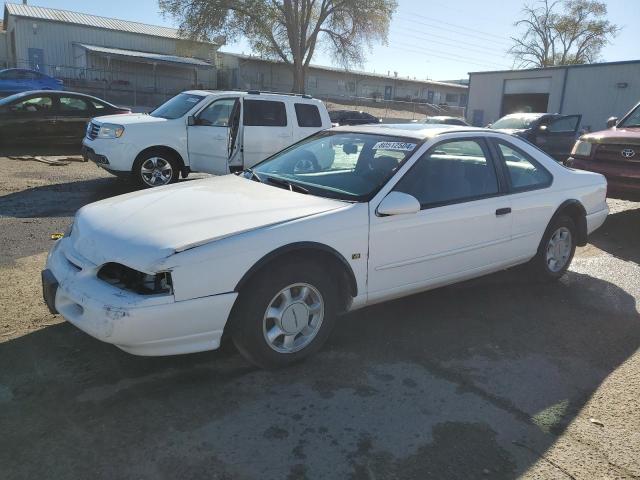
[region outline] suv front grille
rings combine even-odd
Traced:
[[[594,158],[598,160],[612,162],[621,162],[625,163],[630,162],[640,162],[640,145],[616,144],[597,144]],[[632,151],[634,155],[630,155]],[[625,152],[626,156],[622,153]]]
[[[90,122],[89,126],[87,129],[87,138],[91,139],[92,140],[96,138],[97,138],[100,127],[96,124],[92,122]]]

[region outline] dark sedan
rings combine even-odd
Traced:
[[[358,125],[378,123],[382,121],[381,119],[362,111],[344,110],[335,110],[328,112],[332,123],[338,125]]]
[[[105,101],[91,96],[78,93],[59,91],[31,91],[13,95],[0,100],[0,143],[5,145],[12,144],[27,144],[37,143],[66,144],[79,143],[84,138],[87,122],[93,117],[105,115],[131,113],[130,109],[116,106]]]
[[[565,161],[569,156],[578,134],[578,130],[582,115],[568,115],[541,113],[515,113],[504,116],[487,127],[522,137],[537,146],[558,161]]]

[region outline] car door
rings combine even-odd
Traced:
[[[80,142],[85,134],[88,121],[96,114],[92,103],[88,100],[78,96],[74,95],[63,94],[58,97],[58,112],[57,121],[55,129],[59,138],[66,143],[70,143],[76,141]]]
[[[288,121],[285,103],[280,100],[263,99],[256,96],[245,96],[243,100],[242,126],[243,130],[241,142],[245,167],[250,167],[292,144],[293,122]]]
[[[563,161],[567,159],[575,142],[582,115],[563,115],[558,117],[554,117],[549,120],[537,130],[536,135],[535,144],[554,158],[559,161]]]
[[[512,258],[510,200],[504,194],[506,188],[499,169],[484,139],[472,136],[452,138],[440,141],[423,154],[391,190],[412,195],[420,202],[421,210],[415,214],[379,216],[376,211],[378,205],[372,202],[370,208],[370,240],[368,290],[370,301],[381,300],[470,277],[510,264]]]
[[[490,140],[502,167],[507,185],[512,212],[512,247],[515,258],[520,260],[532,257],[537,251],[541,236],[554,212],[554,204],[548,201],[548,188],[552,185],[553,176],[545,167],[522,148],[507,140],[494,138]]]
[[[51,95],[43,94],[34,94],[25,97],[21,97],[9,105],[7,105],[3,115],[4,119],[2,131],[3,137],[8,139],[12,142],[20,143],[29,142],[42,142],[56,138],[52,131],[56,121],[55,103]]]
[[[197,171],[223,175],[229,173],[229,164],[230,118],[235,105],[239,102],[238,97],[227,97],[214,100],[194,117],[193,125],[187,126],[189,159],[192,170]]]
[[[294,129],[292,141],[294,143],[316,132],[322,128],[322,120],[318,106],[314,104],[294,102],[292,105],[294,110],[289,116],[291,118],[295,118],[297,127]]]

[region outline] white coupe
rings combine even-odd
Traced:
[[[577,245],[585,245],[588,234],[603,224],[608,213],[604,176],[565,168],[523,139],[484,129],[407,124],[340,127],[318,133],[239,174],[192,181],[111,198],[81,208],[68,234],[54,245],[42,274],[44,298],[49,308],[92,336],[137,355],[169,355],[217,349],[225,332],[250,361],[265,368],[282,367],[316,352],[328,338],[339,313],[491,273],[527,262],[538,277],[555,281],[567,270]]]

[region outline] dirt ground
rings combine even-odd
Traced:
[[[343,317],[322,353],[302,364],[274,373],[251,367],[228,345],[215,352],[160,358],[135,357],[92,338],[47,311],[41,299],[39,274],[52,243],[50,234],[64,231],[76,210],[86,203],[134,189],[87,163],[74,162],[61,166],[0,158],[0,274],[5,279],[0,294],[0,477],[4,479],[44,478],[263,479],[462,479],[489,478],[600,479],[640,478],[640,203],[610,201],[612,212],[606,223],[577,254],[569,273],[555,285],[534,284],[518,269],[358,311]]]

